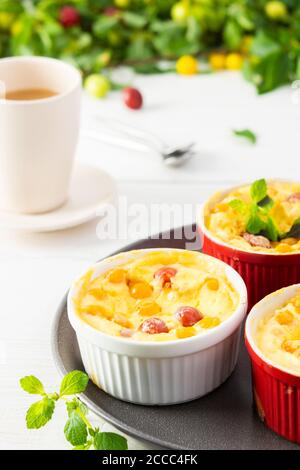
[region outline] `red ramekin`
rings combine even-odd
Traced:
[[[248,303],[249,309],[268,294],[286,286],[300,282],[300,253],[279,254],[271,253],[250,252],[233,247],[213,236],[206,227],[205,221],[205,217],[215,205],[223,199],[230,192],[241,186],[237,186],[218,193],[214,195],[202,206],[199,217],[198,224],[199,231],[202,239],[202,249],[203,253],[213,256],[225,262],[233,267],[243,278],[247,287],[248,293]]]
[[[251,359],[252,373],[253,398],[255,406],[259,416],[264,423],[275,432],[281,436],[289,440],[300,444],[300,376],[294,375],[279,365],[274,364],[268,358],[264,357],[262,353],[257,346],[255,340],[255,336],[260,319],[265,315],[280,307],[287,301],[295,295],[300,288],[300,284],[296,284],[280,290],[267,296],[253,307],[246,320],[245,333],[245,340],[247,349]]]

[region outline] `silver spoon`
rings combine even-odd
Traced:
[[[97,131],[89,131],[85,133],[100,141],[119,147],[126,148],[150,151],[154,151],[160,154],[164,163],[168,166],[173,167],[182,165],[195,155],[197,153],[193,150],[195,143],[190,143],[182,146],[170,147],[154,135],[145,131],[111,118],[103,118],[99,116],[94,116],[94,120],[102,125],[101,132]]]
[[[193,149],[195,145],[195,143],[191,143],[184,146],[178,147],[170,148],[163,153],[162,152],[162,157],[165,164],[169,166],[173,166],[173,167],[182,165],[183,164],[197,154],[196,153]]]

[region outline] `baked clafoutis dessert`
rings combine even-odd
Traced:
[[[263,354],[275,364],[300,377],[300,290],[290,299],[260,320],[256,335],[256,343]]]
[[[210,258],[204,257],[197,252],[185,251],[154,251],[145,253],[142,257],[134,258],[121,264],[117,267],[95,276],[93,270],[89,270],[79,281],[77,294],[74,299],[74,303],[77,314],[86,322],[94,328],[107,334],[142,341],[165,341],[181,339],[205,333],[209,329],[216,327],[234,312],[239,302],[239,295],[233,287],[225,274],[224,265],[212,262]]]
[[[165,248],[156,250],[140,250],[125,252],[106,259],[91,267],[73,284],[68,297],[68,314],[71,323],[76,332],[83,362],[87,372],[96,385],[114,396],[131,402],[147,404],[167,404],[183,402],[204,395],[223,382],[231,373],[236,363],[239,346],[240,329],[247,307],[246,287],[240,276],[231,268],[221,261],[198,252]]]
[[[300,284],[296,284],[270,294],[253,307],[247,319],[245,335],[246,343],[251,359],[252,365],[253,395],[256,408],[261,419],[273,430],[284,437],[300,444],[300,428],[299,424],[300,408]]]
[[[203,252],[219,258],[233,266],[243,277],[248,288],[249,306],[253,305],[267,294],[287,285],[300,281],[300,183],[285,181],[259,179],[250,184],[241,185],[215,194],[204,204],[199,221],[199,228],[203,238]]]
[[[250,184],[232,190],[209,210],[206,216],[206,226],[213,235],[231,246],[247,251],[265,253],[273,253],[280,254],[300,252],[300,183],[294,183],[275,181],[267,184],[266,180],[262,179]]]

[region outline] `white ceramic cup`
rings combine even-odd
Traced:
[[[0,81],[2,90],[11,91],[21,89],[47,89],[57,92],[55,96],[43,99],[26,101],[0,99],[0,210],[21,213],[40,213],[50,211],[62,205],[67,199],[79,131],[81,91],[81,75],[74,67],[58,60],[41,57],[15,57],[0,60]]]

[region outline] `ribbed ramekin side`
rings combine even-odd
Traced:
[[[289,384],[271,375],[261,366],[252,361],[252,371],[253,393],[254,402],[258,413],[262,421],[275,432],[285,438],[300,444],[300,388]]]
[[[85,369],[93,382],[99,387],[116,398],[135,403],[154,405],[163,405],[184,402],[203,396],[217,387],[227,379],[236,365],[239,349],[240,327],[232,335],[216,345],[193,354],[182,356],[166,358],[142,358],[123,355],[105,350],[91,343],[81,336],[77,336],[81,354]]]
[[[248,297],[248,308],[249,310],[260,300],[267,295],[286,286],[300,282],[300,259],[298,254],[286,256],[282,255],[266,256],[243,252],[242,253],[237,250],[231,250],[216,243],[205,235],[202,234],[203,238],[203,245],[202,249],[203,253],[213,256],[228,264],[236,270],[242,277],[247,287]],[[258,263],[258,257],[260,257],[260,261]]]

